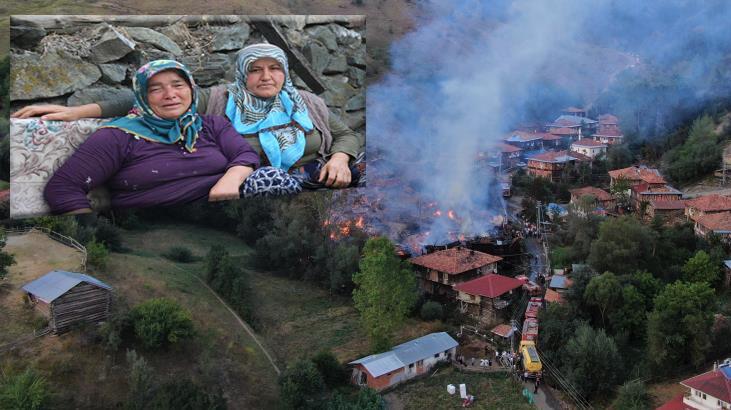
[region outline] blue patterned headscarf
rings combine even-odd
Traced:
[[[287,170],[302,157],[306,143],[304,133],[311,131],[314,127],[302,97],[292,84],[289,74],[287,57],[281,48],[269,44],[261,43],[245,47],[238,53],[236,67],[235,82],[229,86],[229,96],[226,108],[226,115],[240,134],[257,134],[263,150],[272,166]],[[285,77],[281,91],[273,98],[260,98],[245,88],[250,65],[260,58],[274,58],[282,67]]]
[[[167,144],[173,144],[183,140],[188,152],[195,152],[194,148],[199,132],[202,127],[202,120],[197,113],[198,89],[190,72],[183,64],[172,60],[155,60],[141,67],[136,73],[133,79],[133,89],[135,96],[135,109],[129,115],[112,121],[105,125],[106,127],[119,128],[139,138],[151,141]],[[175,120],[164,119],[155,114],[148,103],[147,94],[148,82],[154,75],[167,70],[176,70],[190,85],[192,89],[192,102],[187,111]]]

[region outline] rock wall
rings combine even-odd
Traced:
[[[25,105],[43,103],[78,105],[131,93],[131,77],[137,68],[149,61],[163,58],[180,60],[192,70],[198,84],[204,87],[231,82],[234,76],[236,51],[249,44],[269,41],[264,33],[257,30],[257,22],[271,21],[295,52],[303,56],[305,64],[326,89],[321,94],[332,111],[338,115],[355,131],[365,132],[365,95],[366,57],[365,16],[13,16],[11,20],[11,107],[13,111]],[[290,60],[290,71],[296,87],[310,89],[298,74]]]

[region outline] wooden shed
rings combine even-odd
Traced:
[[[69,330],[70,326],[80,323],[96,323],[106,320],[110,311],[112,287],[93,277],[80,273],[54,270],[22,287],[31,302],[41,312],[49,319],[49,328],[55,333],[62,333]]]

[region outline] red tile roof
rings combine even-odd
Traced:
[[[544,133],[542,137],[543,140],[546,141],[553,141],[560,140],[563,138],[558,135],[556,135],[549,133]]]
[[[725,375],[722,370],[713,370],[697,376],[681,381],[680,384],[700,391],[710,396],[728,403],[731,403],[731,379]]]
[[[499,324],[492,329],[491,332],[501,337],[508,338],[512,330],[512,326],[505,324]]]
[[[528,158],[529,161],[532,160],[543,162],[547,162],[558,163],[568,162],[573,160],[584,161],[591,161],[591,158],[579,153],[574,152],[568,153],[570,152],[564,150],[562,151],[550,151],[539,154],[532,157]]]
[[[485,253],[462,248],[451,248],[416,257],[410,259],[410,263],[450,274],[457,274],[488,265],[502,260],[501,257],[492,255]]]
[[[697,218],[696,221],[698,224],[708,229],[715,231],[731,231],[731,212],[721,212],[719,213],[705,214]]]
[[[688,207],[692,207],[704,212],[731,211],[731,197],[715,194],[711,194],[698,197],[687,201]]]
[[[632,181],[636,181],[640,180],[647,183],[654,184],[665,184],[666,182],[657,169],[644,167],[631,166],[627,168],[614,170],[608,172],[613,179],[623,178]]]
[[[577,145],[577,146],[594,147],[606,147],[606,144],[602,143],[598,141],[593,141],[595,140],[587,138],[583,138],[576,141],[571,144],[572,146]]]
[[[609,114],[603,114],[598,117],[599,123],[602,124],[616,124],[618,123],[618,119],[616,116]]]
[[[487,274],[472,280],[455,285],[453,289],[466,293],[474,295],[478,295],[490,298],[495,298],[514,289],[519,288],[523,285],[523,282],[514,278],[509,277],[496,274]]]
[[[590,195],[594,196],[597,200],[602,201],[608,201],[614,199],[608,192],[596,187],[588,186],[586,187],[578,188],[569,190],[571,196],[575,196],[579,198],[586,195]]]
[[[513,145],[508,144],[504,143],[500,143],[496,146],[504,153],[512,153],[522,151],[522,149]]]
[[[684,394],[681,394],[670,401],[655,409],[658,410],[698,410],[698,408],[687,405],[683,402]]]
[[[545,299],[547,303],[564,303],[564,300],[560,293],[556,291],[551,289],[547,289],[544,298]]]
[[[683,200],[650,200],[649,203],[651,207],[657,210],[678,210],[685,209],[687,201]]]
[[[668,185],[653,186],[648,183],[639,183],[631,186],[631,190],[640,194],[671,194],[682,195],[682,193],[676,189]]]

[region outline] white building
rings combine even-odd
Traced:
[[[599,156],[606,154],[607,150],[607,145],[598,141],[591,139],[587,138],[583,138],[576,141],[571,144],[571,151],[579,153],[589,157],[593,159]]]
[[[660,407],[656,410],[708,410],[731,409],[731,359],[727,359],[724,363],[719,366],[714,366],[713,370],[691,378],[681,381],[680,384],[690,389],[690,391],[681,396],[679,396]]]

